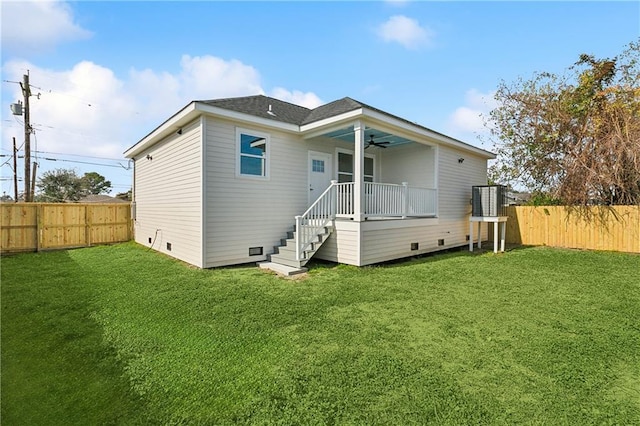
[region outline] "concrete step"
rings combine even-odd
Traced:
[[[288,266],[296,268],[301,268],[307,261],[299,261],[295,260],[295,256],[292,260],[288,256],[284,256],[279,254],[271,254],[273,255],[268,255],[268,259],[270,262],[277,263]]]
[[[272,262],[258,262],[258,266],[262,269],[265,269],[273,271],[280,275],[287,276],[294,276],[302,273],[307,272],[308,268],[300,267],[298,268]]]
[[[321,231],[314,239],[310,247],[308,247],[303,254],[303,259],[299,260],[296,260],[296,245],[295,238],[296,236],[295,225],[294,230],[287,232],[287,238],[281,240],[281,245],[274,247],[274,253],[269,255],[268,256],[268,263],[273,263],[292,268],[302,268],[317,251],[330,235],[333,230],[333,226],[325,226]]]

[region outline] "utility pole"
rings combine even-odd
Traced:
[[[13,139],[13,159],[14,181],[14,195],[15,193],[14,199],[17,204],[18,201],[18,191],[17,158],[17,151],[16,140],[14,136]]]
[[[29,75],[27,71],[27,74],[23,75],[23,82],[21,86],[24,99],[24,118],[25,156],[25,190],[24,192],[25,202],[32,202],[31,193],[31,158],[30,133],[31,135],[30,116],[29,99],[31,95],[31,91],[29,83]]]
[[[33,164],[31,184],[31,188],[30,201],[34,201],[35,197],[36,175],[36,171],[38,166],[38,162],[34,162]]]

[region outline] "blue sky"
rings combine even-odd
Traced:
[[[19,86],[11,81],[20,81],[27,69],[40,98],[32,98],[31,120],[37,130],[31,145],[38,144],[40,172],[55,168],[74,168],[78,174],[96,170],[114,183],[114,194],[130,188],[131,172],[121,153],[192,99],[210,99],[261,93],[310,107],[348,96],[491,151],[493,145],[481,137],[486,133],[481,117],[496,105],[491,96],[501,80],[509,82],[530,77],[535,71],[563,72],[584,52],[600,58],[617,56],[627,44],[640,38],[640,2],[429,2],[425,1],[331,2],[117,2],[15,2],[1,1],[2,27],[2,164],[10,159],[12,137],[23,143],[21,118],[12,116],[8,105],[21,98]],[[13,196],[10,162],[1,166],[2,190]]]

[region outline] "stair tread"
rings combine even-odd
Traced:
[[[294,226],[294,231],[287,231],[287,237],[292,237],[281,240],[281,245],[273,247],[278,252],[268,256],[270,262],[288,266],[286,267],[300,268],[305,265],[318,250],[334,230],[335,228],[330,225],[326,225],[318,228],[322,229],[322,232],[317,233],[310,248],[304,251],[303,259],[299,260],[296,260],[296,232]],[[316,227],[313,225],[303,225],[303,227]]]

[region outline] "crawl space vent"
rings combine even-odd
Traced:
[[[263,253],[263,247],[250,247],[249,250],[249,256],[262,255]]]

